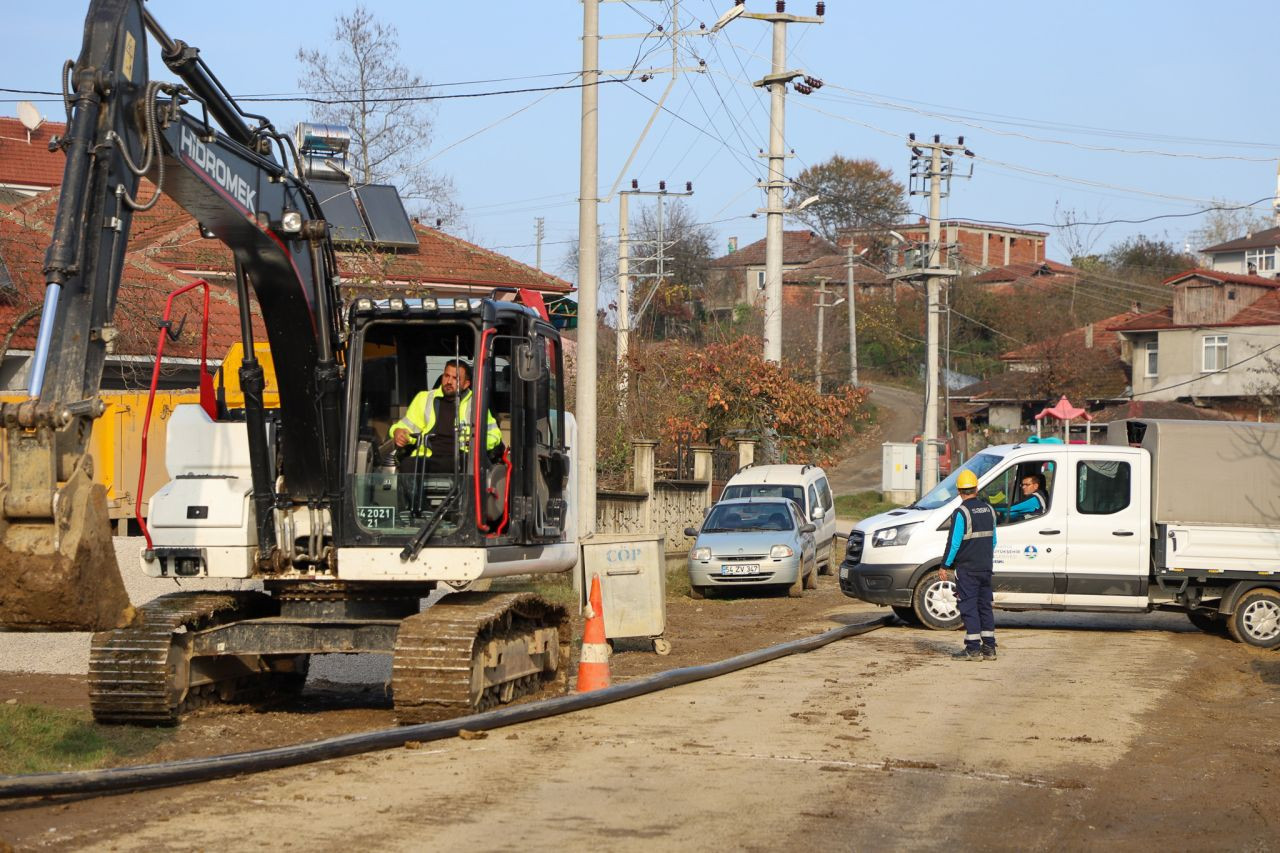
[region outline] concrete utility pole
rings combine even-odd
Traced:
[[[938,482],[937,442],[938,438],[939,342],[940,291],[946,279],[957,275],[958,271],[941,267],[941,235],[940,222],[941,198],[949,193],[949,186],[953,171],[953,156],[958,150],[969,156],[973,156],[965,147],[961,136],[957,144],[942,144],[937,134],[931,143],[918,142],[911,133],[907,144],[913,154],[911,175],[913,195],[928,192],[930,200],[928,223],[929,242],[927,263],[923,272],[926,288],[926,376],[924,398],[924,420],[921,439],[922,459],[920,473],[921,495],[933,488]],[[927,189],[914,190],[916,179],[922,179]],[[929,151],[927,165],[924,165],[925,149]]]
[[[638,181],[631,180],[632,189],[624,192],[631,195],[642,196],[654,196],[658,198],[657,219],[658,231],[654,255],[636,259],[640,262],[653,262],[657,271],[646,273],[629,273],[629,279],[654,278],[653,285],[630,320],[628,328],[637,328],[665,278],[666,252],[674,242],[669,244],[665,238],[665,197],[670,196],[693,196],[692,182],[685,182],[685,191],[679,192],[667,190],[665,181],[659,181],[659,191],[643,191],[638,189]],[[619,259],[621,264],[621,248]]]
[[[578,507],[577,512],[578,539],[587,539],[594,533],[596,521],[596,464],[598,268],[598,226],[597,222],[598,160],[599,0],[584,0],[580,152],[578,303],[578,348],[576,390]]]
[[[849,344],[850,352],[850,387],[858,387],[857,329],[856,324],[855,258],[852,240],[847,250],[846,267],[846,275],[848,311]],[[859,257],[865,255],[870,247],[866,247],[860,252],[855,254]]]
[[[545,234],[545,217],[535,217],[536,260],[536,269],[542,270],[542,244]]]
[[[630,272],[629,205],[629,193],[624,191],[619,194],[618,258],[617,289],[616,365],[618,374],[618,388],[621,406],[626,406],[629,383],[629,374],[627,368],[629,353],[630,310],[629,304]]]
[[[727,12],[715,28],[736,16],[769,22],[773,25],[771,73],[752,85],[759,87],[768,87],[771,95],[770,127],[768,163],[766,222],[764,359],[780,364],[782,351],[782,310],[783,216],[787,211],[783,205],[783,194],[786,187],[784,141],[786,87],[789,82],[805,74],[800,70],[786,70],[786,26],[790,23],[822,23],[825,3],[817,3],[817,16],[810,17],[785,14],[785,0],[777,0],[775,13]],[[802,92],[821,86],[821,82],[807,77]],[[769,457],[769,446],[766,442],[765,453]]]
[[[817,335],[815,353],[815,365],[814,370],[816,391],[822,394],[822,374],[824,343],[824,331],[825,327],[824,312],[826,308],[834,308],[846,301],[842,298],[827,304],[825,297],[834,293],[825,289],[828,279],[820,279],[818,288],[816,292],[817,300],[814,306],[818,308],[817,319]]]

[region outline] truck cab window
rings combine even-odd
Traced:
[[[1104,515],[1120,512],[1129,506],[1131,494],[1131,479],[1130,466],[1128,462],[1094,460],[1077,462],[1076,478],[1077,482],[1076,509],[1082,514]]]
[[[1011,466],[1003,471],[982,489],[981,496],[991,504],[996,511],[998,523],[1002,525],[1015,524],[1044,515],[1050,509],[1056,465],[1050,460],[1033,460]]]

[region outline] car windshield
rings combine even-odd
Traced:
[[[970,470],[979,480],[985,474],[1001,462],[1002,456],[984,453],[974,457],[936,486],[914,504],[914,507],[928,510],[935,509],[944,505],[957,495],[958,491],[955,484],[961,472]]]
[[[766,498],[777,497],[786,498],[793,501],[799,506],[804,507],[804,495],[803,486],[797,485],[769,484],[740,484],[727,486],[721,500],[744,498]]]
[[[749,504],[719,504],[713,507],[701,532],[760,531],[782,531],[795,529],[792,518],[787,505],[782,503],[753,503]]]

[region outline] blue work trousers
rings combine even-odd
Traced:
[[[984,644],[992,647],[996,646],[993,604],[992,572],[956,569],[956,590],[958,605],[965,631],[965,647],[976,651]]]

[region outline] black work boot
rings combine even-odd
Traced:
[[[973,661],[979,661],[983,659],[982,653],[978,648],[971,649],[967,647],[951,654],[952,660]]]
[[[995,661],[997,658],[997,647],[993,644],[983,644],[981,651],[981,657],[983,661]]]

